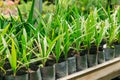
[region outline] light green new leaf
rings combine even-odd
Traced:
[[[12,43],[11,48],[11,53],[8,57],[8,58],[10,62],[11,67],[14,73],[14,77],[16,75],[17,65],[17,53],[16,52],[14,40],[11,38]]]
[[[27,47],[26,49],[27,43],[27,34],[25,28],[23,28],[23,29],[22,42],[23,56],[22,54],[24,62],[26,63],[27,61],[27,56],[26,58],[27,54],[27,50],[26,52]]]
[[[1,34],[1,35],[5,35],[8,30],[9,30],[10,24],[8,24],[3,30]]]

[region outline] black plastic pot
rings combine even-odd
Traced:
[[[4,73],[1,69],[0,72],[0,80],[3,80]]]
[[[0,76],[0,80],[3,80],[3,76]]]
[[[97,47],[94,45],[93,44],[89,51],[88,56],[88,67],[92,67],[98,64],[98,62],[97,59],[98,61],[97,56],[98,58],[97,51]]]
[[[114,49],[112,48],[105,48],[104,47],[103,52],[105,56],[105,60],[107,61],[113,59],[115,55]]]
[[[68,75],[68,62],[66,61],[63,62],[55,64],[55,69],[56,79],[63,77]]]
[[[105,61],[105,57],[103,51],[99,51],[98,54],[98,64],[104,63]]]
[[[71,57],[69,58],[68,59],[68,74],[72,74],[72,73],[76,72],[76,57]]]
[[[8,75],[10,76],[5,76],[5,79],[3,80],[30,80],[28,78],[28,74],[23,74],[25,75],[14,76]]]
[[[40,67],[37,71],[33,71],[29,73],[29,80],[42,80],[41,76]]]
[[[115,57],[119,57],[120,55],[120,44],[118,45],[114,45],[115,49]]]
[[[92,67],[98,64],[97,57],[96,56],[98,55],[94,54],[89,54],[88,59],[88,67]]]
[[[41,68],[41,72],[42,80],[55,80],[55,67],[53,66],[46,66],[48,67]]]
[[[81,55],[76,57],[76,62],[77,66],[75,67],[77,67],[77,71],[80,71],[85,69],[88,68],[87,61],[87,54],[83,54]]]

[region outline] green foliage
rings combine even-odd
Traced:
[[[108,7],[108,18],[109,22],[107,22],[108,28],[108,32],[107,30],[108,35],[108,39],[107,42],[108,46],[111,46],[113,42],[114,42],[119,31],[117,30],[119,30],[119,26],[117,26],[117,18],[116,20],[117,13],[117,9],[111,16],[110,11],[110,9]]]
[[[39,52],[38,57],[43,58],[45,59],[41,60],[44,67],[46,63],[46,62],[49,57],[49,56],[52,51],[54,47],[56,42],[62,35],[57,36],[54,40],[48,42],[49,38],[45,36],[46,37],[41,38],[40,35],[39,31],[37,35],[37,40],[35,40],[36,43],[39,50],[38,49]]]
[[[91,43],[95,43],[98,48],[104,38],[106,40],[109,47],[115,40],[120,40],[120,27],[119,29],[120,23],[120,8],[117,9],[113,12],[111,12],[111,8],[110,10],[109,6],[107,12],[103,7],[99,9],[97,9],[101,6],[102,0],[96,0],[101,2],[97,7],[93,9],[87,10],[88,6],[98,2],[96,2],[88,0],[84,0],[83,4],[81,0],[77,1],[73,0],[65,0],[67,1],[60,0],[54,4],[55,8],[53,13],[48,13],[44,14],[38,13],[38,17],[36,18],[33,17],[34,11],[34,0],[33,1],[29,15],[26,20],[23,15],[19,7],[17,8],[19,17],[14,19],[11,15],[9,19],[5,19],[5,18],[1,16],[0,19],[0,68],[5,72],[3,65],[5,64],[5,60],[8,59],[12,70],[13,70],[14,74],[15,75],[20,68],[23,67],[27,67],[28,70],[30,67],[30,63],[35,63],[33,62],[40,61],[44,67],[45,65],[46,67],[46,62],[50,59],[54,58],[56,59],[56,63],[58,63],[61,57],[61,55],[64,55],[64,59],[68,60],[67,59],[69,50],[72,48],[77,51],[78,54],[81,49],[81,43],[83,48],[84,47],[89,50],[91,47]],[[84,14],[85,11],[81,12],[80,11],[80,6],[86,6],[85,10],[89,11]],[[99,11],[103,11],[101,12],[104,13],[106,17],[102,20],[99,13]],[[83,5],[78,5],[79,3]],[[89,5],[85,5],[89,3]]]
[[[90,49],[91,45],[91,44],[93,41],[94,36],[95,32],[95,27],[97,23],[97,11],[95,10],[93,11],[91,11],[89,16],[88,17],[85,22],[84,29],[84,33],[85,35],[84,40],[84,44],[85,44],[87,49]]]
[[[28,23],[33,24],[33,18],[34,10],[35,0],[32,0],[32,4],[31,9],[29,13],[29,15],[27,21]]]
[[[120,7],[118,7],[117,18],[118,22],[118,26],[120,26]],[[118,43],[120,43],[120,29],[119,27],[117,37]]]
[[[97,49],[100,45],[102,41],[105,36],[105,34],[107,30],[106,26],[105,28],[105,23],[101,21],[100,24],[96,25],[95,30],[95,43],[97,47]]]

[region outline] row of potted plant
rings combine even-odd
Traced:
[[[105,20],[102,20],[98,14],[99,13],[99,9],[97,9],[91,10],[89,14],[84,16],[80,14],[79,9],[76,5],[76,4],[71,5],[71,0],[65,2],[69,4],[65,6],[61,5],[63,3],[61,2],[56,2],[56,9],[55,13],[51,13],[45,14],[43,17],[39,12],[37,17],[33,19],[34,11],[34,0],[33,1],[32,6],[27,19],[23,19],[21,12],[18,7],[18,13],[19,17],[17,18],[10,16],[10,19],[7,19],[2,16],[0,18],[0,79],[3,80],[34,80],[32,79],[39,80],[54,80],[84,69],[91,67],[109,60],[119,56],[120,54],[120,50],[119,52],[120,47],[119,42],[120,44],[120,8],[118,7],[113,14],[110,9],[109,7],[107,11],[102,8],[107,17]]]

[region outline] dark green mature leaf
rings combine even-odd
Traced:
[[[23,22],[23,20],[21,12],[18,6],[17,8],[19,17],[20,17],[21,22]]]
[[[55,48],[55,52],[56,60],[57,64],[59,60],[61,55],[61,39],[59,38],[56,43]]]
[[[33,20],[34,8],[35,0],[32,0],[32,4],[31,9],[29,13],[29,15],[27,21],[28,23],[33,24]]]

